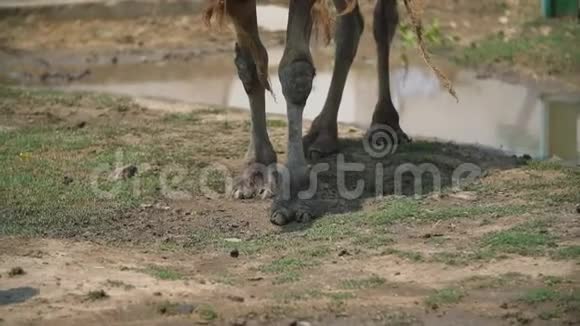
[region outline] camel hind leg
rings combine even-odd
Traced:
[[[399,19],[396,0],[378,0],[374,12],[373,32],[377,48],[377,62],[379,85],[379,97],[372,117],[371,128],[389,128],[396,137],[394,140],[400,143],[406,143],[411,140],[400,127],[399,119],[399,115],[393,104],[391,96],[390,87],[389,59],[390,53],[391,43],[395,34]]]
[[[363,31],[364,23],[362,16],[359,9],[358,3],[354,1],[354,7],[347,13],[338,17],[337,19],[335,35],[334,39],[335,43],[335,60],[332,78],[325,104],[321,112],[314,121],[308,133],[304,138],[304,145],[306,150],[306,154],[309,159],[315,160],[319,157],[327,156],[338,150],[338,133],[337,122],[338,114],[347,77],[353,61],[356,55],[360,38]],[[333,0],[338,13],[344,11],[349,5],[348,0]]]

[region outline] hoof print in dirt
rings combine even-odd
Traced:
[[[27,273],[20,267],[14,267],[8,272],[8,276],[10,277],[14,277],[24,275]]]
[[[132,165],[128,165],[115,169],[111,175],[111,179],[114,181],[125,180],[129,179],[133,177],[137,174],[138,170],[137,166],[130,164]]]

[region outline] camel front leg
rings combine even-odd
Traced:
[[[302,221],[309,220],[312,216],[310,211],[298,197],[299,192],[309,187],[309,170],[304,154],[302,139],[302,116],[305,105],[311,91],[315,71],[309,45],[312,28],[312,20],[311,11],[314,0],[292,0],[290,3],[286,47],[279,68],[279,77],[287,106],[288,128],[288,160],[285,173],[279,173],[278,189],[272,210],[271,222],[278,225],[283,225],[295,220]]]
[[[235,64],[241,81],[248,96],[251,110],[251,133],[250,144],[246,156],[246,166],[241,176],[237,178],[233,190],[233,196],[237,199],[245,199],[257,197],[267,198],[273,194],[274,183],[273,171],[277,159],[267,131],[265,107],[265,90],[270,88],[268,81],[268,55],[259,37],[256,13],[256,4],[255,0],[236,1],[227,1],[226,9],[234,24],[237,36],[237,42],[235,46]]]

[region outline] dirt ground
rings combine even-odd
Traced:
[[[323,215],[312,223],[275,227],[268,222],[269,200],[234,201],[225,194],[225,177],[214,169],[225,167],[232,177],[239,173],[248,143],[249,118],[246,112],[216,107],[82,93],[67,93],[0,86],[0,321],[0,325],[198,325],[580,325],[580,171],[551,162],[539,162],[477,147],[419,140],[399,148],[395,154],[372,160],[362,145],[364,130],[340,125],[341,151],[346,161],[363,163],[364,171],[346,175],[347,189],[353,189],[359,179],[366,182],[361,199],[343,200],[337,190],[337,155],[324,160],[331,168],[320,176],[319,196],[311,202]],[[0,59],[7,65],[20,64],[39,76],[16,80],[25,85],[42,85],[41,75],[47,70],[43,57],[51,58],[50,65],[65,66],[68,61],[115,64],[137,60],[182,60],[231,51],[232,33],[204,29],[195,16],[112,20],[53,21],[31,16],[0,20]],[[425,17],[440,17],[444,34],[453,33],[457,43],[468,47],[495,33],[516,34],[533,1],[479,1],[455,0],[430,3]],[[405,163],[434,165],[441,172],[441,192],[434,191],[434,180],[425,177],[420,196],[394,196],[395,168]],[[286,121],[273,115],[268,120],[269,132],[281,163],[285,161]],[[531,69],[522,59],[518,78],[541,78],[576,85],[574,76]],[[452,187],[452,174],[466,162],[477,165],[481,176],[459,189]],[[368,18],[359,60],[373,58],[370,22]],[[405,174],[402,179],[402,194],[415,195],[413,176]],[[267,45],[279,45],[284,39],[280,32],[262,33]],[[382,164],[382,196],[377,198],[377,164]],[[403,45],[398,44],[394,61],[402,61]],[[370,12],[370,2],[362,1],[363,11]],[[506,73],[499,63],[497,73]],[[505,15],[508,23],[497,23]]]
[[[314,222],[279,228],[268,223],[268,200],[235,201],[225,196],[218,176],[209,185],[218,192],[217,198],[197,189],[199,169],[216,162],[235,169],[240,167],[246,142],[248,114],[221,109],[87,94],[68,94],[44,91],[26,91],[4,88],[2,92],[2,162],[0,266],[1,273],[0,310],[4,324],[32,325],[103,324],[169,324],[290,325],[325,324],[406,325],[493,324],[572,325],[579,322],[580,223],[576,209],[580,173],[551,163],[531,162],[472,147],[418,141],[381,160],[370,160],[361,146],[362,131],[344,125],[341,130],[345,160],[362,162],[370,168],[381,162],[385,165],[384,189],[387,197],[373,199],[374,187],[369,186],[360,200],[339,200],[333,169],[321,175],[320,206],[327,214]],[[442,171],[443,192],[416,197],[393,197],[391,168],[402,163],[432,163]],[[458,191],[450,188],[450,174],[465,161],[479,164],[484,177]],[[284,160],[285,122],[271,117],[269,124],[275,147]],[[122,152],[121,165],[132,164],[138,167],[137,175],[127,179],[109,180]],[[375,180],[372,168],[346,179],[350,190],[357,179]],[[92,185],[101,179],[99,190],[120,187],[113,197],[102,197]],[[412,190],[413,178],[403,178],[404,192]],[[186,171],[180,180],[170,176],[180,166]],[[163,180],[170,180],[170,192],[163,188]],[[178,190],[186,191],[186,197],[171,195]]]

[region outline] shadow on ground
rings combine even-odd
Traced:
[[[410,196],[420,196],[460,189],[482,177],[490,170],[502,170],[517,167],[518,159],[513,156],[508,156],[498,151],[470,145],[463,145],[425,141],[420,141],[400,146],[383,155],[380,148],[372,149],[363,144],[363,139],[341,139],[340,153],[315,162],[310,162],[314,165],[326,164],[325,172],[319,174],[317,195],[307,203],[314,209],[317,216],[323,216],[356,212],[362,210],[365,202],[371,199],[389,195]],[[287,226],[288,230],[304,229],[308,224],[300,226],[294,225]]]

